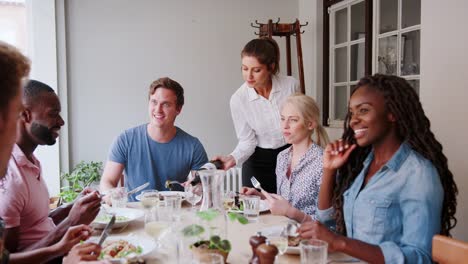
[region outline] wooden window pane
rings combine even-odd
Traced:
[[[351,6],[351,40],[355,40],[360,39],[365,37],[365,2],[361,2],[359,3]]]
[[[351,46],[351,54],[350,77],[350,81],[354,81],[359,79],[363,77],[365,72],[365,44],[363,43],[359,43]]]
[[[409,32],[403,33],[401,39],[402,43],[401,44],[401,52],[402,52],[401,56],[402,60],[401,69],[401,75],[420,75],[420,30],[416,30]]]
[[[347,68],[348,70],[347,64],[348,66],[347,59],[347,47],[343,47],[335,49],[335,83],[340,82],[346,82],[347,80]]]
[[[387,37],[378,39],[378,73],[381,73],[391,75],[397,75],[397,61],[398,57],[397,52],[397,35]]]
[[[348,38],[347,37],[347,8],[345,8],[340,10],[335,13],[335,44],[338,44],[346,42]]]
[[[419,25],[421,20],[421,0],[403,0],[402,3],[402,28],[411,27],[409,26]]]
[[[398,0],[380,0],[379,16],[380,18],[380,27],[379,32],[382,33],[389,32],[395,30],[397,30],[398,20]]]
[[[347,99],[347,86],[336,86],[334,90],[334,94],[335,102],[334,101],[335,107],[334,109],[335,113],[335,120],[344,120],[346,116],[347,112],[348,104]]]
[[[420,94],[419,93],[419,85],[420,81],[418,80],[408,80],[409,84],[413,87],[414,90],[415,88],[416,93]]]

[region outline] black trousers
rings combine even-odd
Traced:
[[[277,149],[264,149],[256,146],[255,152],[243,163],[242,168],[242,182],[243,186],[253,187],[250,179],[253,175],[261,184],[262,188],[271,193],[276,193],[276,173],[275,173],[277,158],[278,153],[290,146],[289,144],[284,146]]]

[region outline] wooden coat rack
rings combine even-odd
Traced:
[[[251,22],[251,26],[258,29],[260,31],[254,33],[261,37],[268,37],[272,38],[273,36],[286,37],[286,47],[287,69],[287,75],[290,76],[292,72],[291,67],[291,36],[295,36],[296,38],[297,58],[301,92],[305,94],[305,86],[303,64],[302,54],[301,39],[300,35],[305,32],[300,30],[302,26],[307,26],[308,22],[302,25],[297,18],[294,23],[279,23],[280,19],[278,19],[274,24],[270,18],[267,24],[260,23],[255,19],[255,25]]]

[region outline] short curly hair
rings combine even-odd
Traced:
[[[21,85],[22,80],[29,75],[30,67],[30,62],[28,58],[21,54],[19,50],[12,46],[4,42],[0,41],[0,112],[3,113],[8,107],[10,101],[19,93]]]

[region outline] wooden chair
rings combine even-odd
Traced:
[[[439,264],[443,264],[468,263],[468,242],[459,241],[455,239],[440,235],[434,235],[432,242],[432,253],[433,261],[438,262]]]

